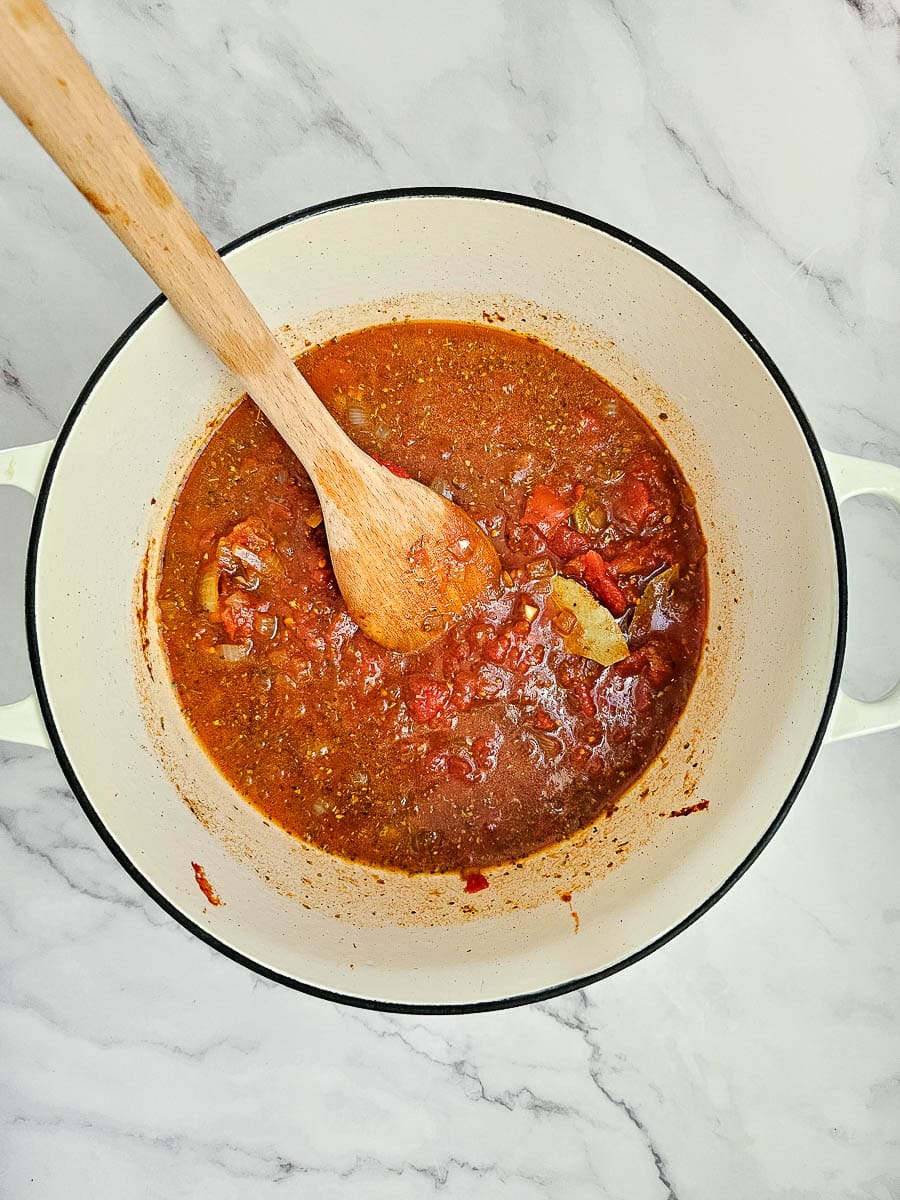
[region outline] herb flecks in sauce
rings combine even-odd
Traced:
[[[514,860],[571,835],[610,809],[663,745],[693,685],[706,619],[705,548],[690,490],[661,440],[618,392],[585,366],[537,341],[493,328],[434,321],[363,329],[312,349],[298,361],[314,388],[362,448],[398,472],[407,472],[457,502],[493,540],[503,565],[501,593],[419,655],[403,656],[378,648],[355,627],[335,587],[318,503],[306,474],[255,407],[245,399],[213,435],[189,474],[170,520],[159,595],[163,633],[174,681],[187,718],[226,778],[270,819],[328,851],[388,868],[462,872],[475,891],[483,868]],[[585,655],[584,621],[557,599],[568,588],[603,631],[610,666]]]

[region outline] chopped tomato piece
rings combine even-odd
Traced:
[[[221,605],[221,619],[227,633],[232,642],[247,641],[253,637],[255,630],[255,619],[257,614],[269,612],[270,603],[253,603],[248,600],[245,593],[236,590]]]
[[[475,773],[474,765],[468,758],[461,755],[452,755],[448,757],[446,766],[447,774],[454,780],[467,782],[473,780]]]
[[[407,479],[412,478],[409,472],[394,462],[387,460],[383,460],[374,455],[372,456],[377,462],[384,467],[397,477]]]
[[[407,680],[407,705],[414,720],[420,723],[430,723],[445,707],[450,693],[447,684],[425,675],[410,675]]]
[[[497,631],[496,635],[487,639],[484,643],[482,649],[482,654],[489,662],[499,665],[504,664],[515,649],[515,635],[511,629],[506,628]]]
[[[460,672],[464,670],[469,660],[467,646],[463,643],[458,642],[448,645],[441,657],[441,672],[444,678],[456,680]]]
[[[541,534],[534,528],[527,525],[511,523],[508,527],[507,538],[509,546],[515,553],[527,558],[533,558],[543,553],[546,543]]]
[[[274,539],[263,521],[257,516],[251,516],[233,527],[230,532],[219,540],[217,551],[217,559],[221,569],[229,574],[248,572],[279,578],[284,574],[283,563],[274,547]]]
[[[489,674],[489,669],[485,664],[479,668],[477,680],[476,691],[477,697],[481,699],[491,699],[499,695],[503,689],[502,683],[495,677]]]
[[[614,577],[610,566],[598,552],[591,550],[568,562],[565,568],[565,574],[581,579],[601,603],[616,617],[622,616],[628,607],[626,598]]]
[[[240,546],[256,552],[270,548],[273,543],[272,536],[262,520],[256,516],[251,516],[232,527],[230,532],[222,541],[230,547]]]
[[[671,658],[655,639],[648,641],[616,666],[617,673],[625,676],[640,674],[644,677],[652,688],[657,689],[670,680],[674,670],[674,664]]]
[[[459,671],[455,676],[453,683],[453,705],[456,710],[461,712],[468,711],[478,695],[478,675],[471,671]]]
[[[538,529],[545,537],[549,537],[560,525],[567,521],[572,507],[557,493],[545,485],[537,485],[527,499],[521,519],[521,523]]]
[[[481,769],[486,771],[491,770],[496,766],[499,740],[499,731],[495,730],[491,736],[478,737],[474,741],[472,749],[473,757],[477,766]]]
[[[487,878],[480,872],[472,872],[464,875],[465,887],[465,893],[472,894],[477,893],[487,888],[489,885]]]
[[[583,553],[589,549],[591,544],[589,539],[581,533],[567,525],[561,525],[548,537],[548,545],[552,552],[562,559],[569,559]]]
[[[617,579],[624,575],[648,574],[657,567],[656,556],[651,547],[637,541],[627,541],[607,548],[608,561]]]
[[[571,710],[588,718],[595,717],[597,710],[596,703],[588,686],[583,682],[579,681],[572,685],[567,696],[567,702]]]
[[[656,507],[651,498],[649,489],[644,481],[636,476],[629,474],[624,479],[621,490],[621,508],[622,514],[635,529],[640,529],[649,516],[654,512]]]
[[[650,707],[653,697],[653,687],[646,675],[642,675],[637,678],[633,695],[634,708],[636,713],[643,713]]]

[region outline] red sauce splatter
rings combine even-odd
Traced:
[[[570,908],[570,913],[572,917],[574,926],[574,931],[577,935],[580,927],[580,919],[578,914],[572,907],[572,892],[566,891],[559,894],[559,897],[562,902],[568,904]]]
[[[370,456],[377,462],[399,478],[410,479],[411,477],[410,473],[402,467],[392,461],[380,459],[375,455]]]
[[[692,813],[708,809],[709,805],[709,800],[702,800],[689,806],[679,809],[671,811],[668,815],[670,817],[679,817],[692,814]]]
[[[191,863],[197,884],[211,905],[215,906],[219,906],[224,903],[209,881],[202,866],[195,862]]]
[[[481,872],[475,872],[464,875],[465,887],[465,893],[470,894],[477,893],[489,887],[489,880]]]
[[[136,613],[140,643],[143,657],[150,677],[154,679],[150,655],[150,642],[148,632],[148,621],[149,603],[148,592],[149,554],[148,550],[142,561],[140,576],[140,598]]]

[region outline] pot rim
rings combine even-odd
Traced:
[[[809,448],[825,495],[833,534],[838,591],[836,640],[828,692],[810,749],[784,801],[766,830],[735,869],[701,905],[660,936],[613,965],[551,986],[498,999],[466,1003],[428,1004],[404,1003],[350,995],[305,983],[260,963],[232,947],[192,920],[157,890],[112,835],[88,797],[63,746],[51,709],[43,673],[36,618],[36,582],[38,545],[57,463],[73,426],[94,389],[122,348],[167,299],[160,293],[119,336],[94,369],[67,416],[56,439],[35,504],[27,552],[25,606],[28,653],[41,713],[55,756],[72,791],[97,833],[127,873],[166,913],[210,947],[261,976],[310,995],[367,1010],[424,1015],[454,1015],[501,1010],[552,999],[615,974],[661,948],[711,909],[753,864],[787,816],[822,745],[839,686],[845,650],[847,619],[847,579],[845,549],[836,499],[820,445],[799,402],[774,361],[746,325],[719,296],[693,274],[657,248],[607,222],[562,205],[509,192],[490,189],[420,186],[363,192],[305,207],[263,224],[224,245],[222,256],[273,230],[322,213],[385,200],[437,197],[481,200],[531,208],[582,224],[619,240],[668,269],[707,300],[724,317],[766,367],[796,419]]]

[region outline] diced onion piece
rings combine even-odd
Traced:
[[[470,538],[464,536],[450,547],[450,553],[458,562],[463,563],[468,562],[475,555],[475,549]]]
[[[218,651],[221,658],[227,662],[236,662],[245,659],[250,653],[251,647],[249,642],[237,644],[226,643],[218,645]]]
[[[449,500],[453,501],[453,492],[449,480],[442,476],[438,476],[429,484],[430,488],[438,494]]]
[[[540,558],[527,563],[527,569],[528,575],[533,579],[545,578],[554,574],[554,569],[551,561],[546,558]]]
[[[258,612],[254,615],[253,622],[253,627],[255,632],[261,637],[272,639],[277,631],[277,617],[272,614]]]
[[[317,528],[323,522],[323,515],[320,508],[316,508],[306,519],[306,525],[311,529]]]
[[[206,612],[213,612],[217,610],[219,605],[219,568],[217,562],[213,561],[203,565],[198,578],[198,598],[201,608]]]
[[[563,635],[564,643],[568,652],[582,656],[607,666],[627,657],[629,650],[621,629],[609,611],[584,587],[573,580],[557,575],[553,581],[553,595],[559,607],[574,616],[576,623],[572,631]]]
[[[233,527],[229,534],[219,539],[217,550],[218,563],[221,570],[231,576],[240,572],[246,577],[248,573],[242,569],[242,564],[258,574],[278,579],[284,574],[284,567],[274,547],[274,539],[259,518],[252,516]]]
[[[554,628],[564,635],[570,634],[575,630],[578,625],[578,621],[574,614],[567,609],[561,609],[554,617],[552,621]]]
[[[510,481],[515,484],[524,482],[533,468],[534,460],[534,456],[532,452],[528,451],[524,451],[516,456],[511,465],[513,469],[510,477]]]
[[[553,735],[545,731],[537,729],[534,729],[529,731],[532,736],[544,754],[552,758],[557,757],[563,753],[564,749],[564,745],[560,738]]]
[[[522,610],[522,614],[525,620],[531,623],[538,614],[538,607],[529,603],[524,603]]]
[[[254,551],[242,545],[235,545],[233,548],[233,553],[236,558],[250,567],[255,571],[261,574],[266,572],[267,567],[260,555]]]
[[[355,429],[361,429],[367,426],[370,420],[370,414],[358,401],[354,400],[348,405],[346,414],[348,423]]]

